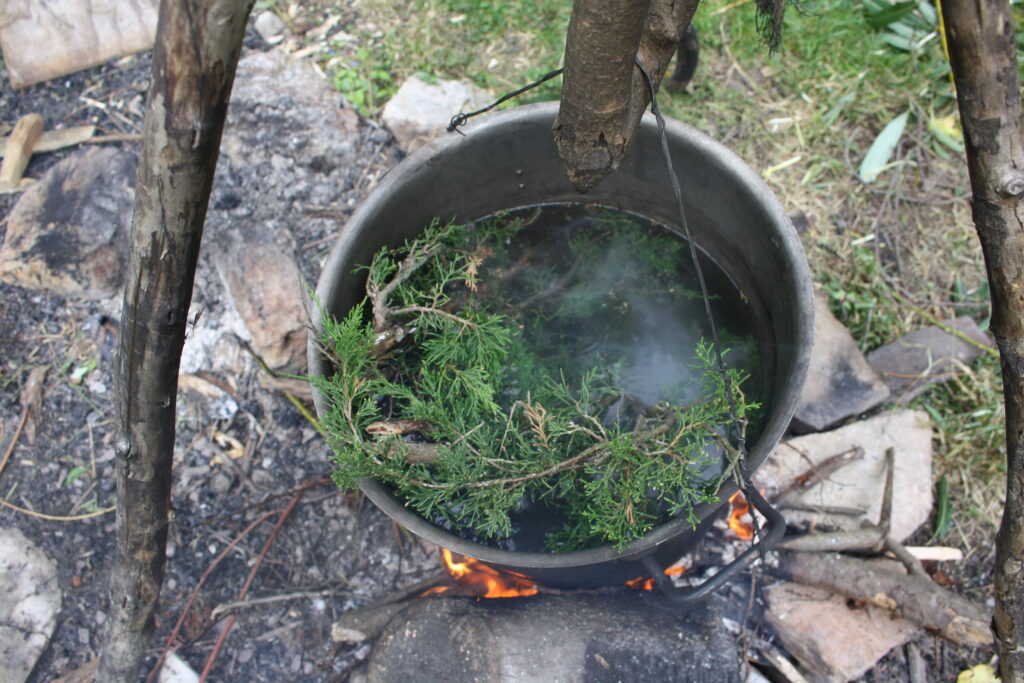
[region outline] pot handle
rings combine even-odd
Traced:
[[[663,569],[651,554],[641,559],[644,566],[653,578],[658,589],[670,599],[679,604],[687,604],[701,599],[719,588],[754,560],[756,554],[764,552],[780,540],[785,531],[786,523],[784,517],[752,486],[743,492],[746,498],[766,519],[770,528],[769,533],[754,544],[732,562],[716,574],[699,585],[684,589],[677,588],[665,574]]]

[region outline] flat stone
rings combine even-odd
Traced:
[[[929,326],[912,332],[869,353],[866,360],[880,375],[890,390],[895,402],[906,404],[934,384],[950,380],[962,371],[965,365],[979,356],[983,350],[961,338],[947,332],[936,326]],[[980,329],[972,318],[965,316],[949,321],[949,326],[981,344],[993,346],[992,340]]]
[[[835,455],[856,447],[864,449],[864,457],[838,469],[820,483],[793,494],[786,501],[812,505],[856,508],[866,511],[866,519],[877,523],[881,511],[885,474],[885,451],[894,448],[894,502],[891,521],[891,536],[900,542],[906,540],[927,520],[933,504],[932,483],[932,428],[927,412],[899,409],[831,431],[793,438],[778,445],[753,477],[754,483],[770,499],[815,465]],[[791,510],[783,510],[789,523],[827,523],[848,529],[858,529],[862,518]]]
[[[383,109],[381,119],[391,131],[399,145],[408,154],[444,133],[454,115],[482,108],[494,99],[488,92],[467,81],[440,80],[435,84],[429,84],[414,76],[407,79]]]
[[[267,10],[260,13],[254,21],[254,28],[264,40],[269,40],[278,36],[284,31],[286,27],[284,21],[273,11]]]
[[[20,683],[28,678],[38,658],[46,647],[56,625],[56,616],[61,607],[62,595],[57,579],[57,564],[18,530],[13,528],[1,528],[0,533],[0,679],[6,683]]]
[[[673,680],[716,683],[742,680],[737,646],[714,608],[686,609],[671,603],[660,594],[623,591],[604,595],[540,595],[524,598],[477,600],[440,596],[415,600],[392,618],[374,647],[364,671],[351,679],[375,682],[421,680],[427,671],[432,679],[454,682],[487,680],[574,681],[618,681]]]
[[[0,280],[32,290],[74,298],[103,299],[120,294],[124,275],[124,261],[133,207],[137,157],[134,152],[108,147],[94,147],[68,157],[55,165],[36,183],[21,196],[9,215],[5,240],[0,252]]]
[[[831,314],[824,296],[816,291],[815,305],[814,347],[812,351],[807,380],[790,428],[799,433],[821,431],[849,417],[859,415],[884,403],[890,396],[889,388],[867,362],[846,327]]]
[[[767,606],[766,617],[787,652],[798,660],[813,681],[843,682],[858,679],[893,648],[903,645],[921,631],[916,625],[904,619],[896,617],[889,611],[873,605],[850,606],[845,598],[820,589],[787,582],[780,582],[766,588],[764,593]]]
[[[215,236],[213,249],[217,270],[250,337],[253,348],[270,368],[303,373],[306,359],[306,314],[303,303],[305,285],[294,256],[294,246],[287,235],[274,234],[262,225],[245,228],[227,228]]]

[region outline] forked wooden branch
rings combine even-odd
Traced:
[[[655,89],[659,86],[673,54],[689,25],[699,0],[575,0],[567,36],[561,106],[553,130],[557,147],[571,181],[580,192],[588,192],[620,164],[627,154],[649,101],[646,83],[636,66],[638,60],[650,75]]]

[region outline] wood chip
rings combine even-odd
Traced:
[[[3,162],[0,166],[0,187],[13,188],[18,186],[35,147],[37,141],[43,132],[44,124],[42,117],[33,113],[21,117],[16,124],[14,130],[6,140]]]
[[[922,561],[962,561],[964,556],[962,551],[958,548],[946,547],[927,547],[907,546],[905,549],[913,556]]]

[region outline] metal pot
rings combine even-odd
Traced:
[[[470,221],[507,209],[549,203],[596,202],[640,215],[678,229],[677,211],[654,118],[645,117],[628,159],[591,194],[580,196],[567,180],[550,134],[558,103],[546,102],[495,113],[467,126],[465,135],[449,134],[417,151],[391,171],[351,217],[327,261],[316,292],[325,312],[339,317],[364,296],[364,277],[352,273],[355,266],[368,264],[381,245],[395,246],[416,235],[432,219]],[[759,435],[749,445],[747,469],[753,473],[781,438],[794,412],[806,374],[812,338],[813,308],[810,275],[801,244],[784,210],[760,177],[732,152],[686,124],[667,121],[668,141],[684,192],[687,214],[695,242],[718,262],[750,300],[757,317],[768,386],[767,415]],[[438,527],[408,509],[379,483],[368,479],[360,485],[367,496],[394,520],[431,542],[498,567],[514,570],[550,586],[585,587],[616,584],[645,574],[691,550],[737,485],[725,481],[720,490],[722,503],[700,505],[694,512],[702,522],[695,529],[683,518],[672,519],[619,551],[609,546],[565,553],[513,552],[467,541]],[[332,368],[310,337],[309,370],[318,376],[328,376]],[[323,396],[313,393],[318,412],[324,412]],[[314,311],[314,329],[319,331],[322,312]]]

